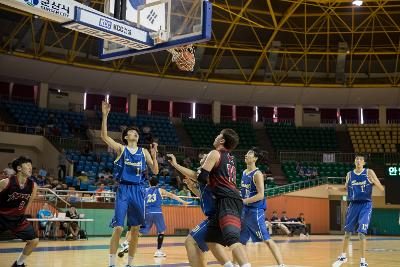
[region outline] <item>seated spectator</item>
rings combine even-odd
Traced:
[[[300,232],[300,236],[307,235],[308,237],[308,233],[306,224],[304,216],[304,213],[300,213],[299,215],[300,216],[296,218],[296,222],[298,222],[302,224],[300,225],[296,225],[296,231],[298,231]]]
[[[317,178],[319,176],[317,168],[314,167],[312,171],[312,176],[313,178]]]
[[[312,174],[312,172],[310,168],[306,168],[305,172],[305,176],[308,178],[311,178]]]
[[[296,162],[296,170],[299,174],[299,172],[301,168],[301,166],[299,162]]]
[[[103,177],[104,178],[106,174],[105,173],[105,169],[102,169],[98,174],[97,178],[99,178]]]
[[[164,177],[169,175],[169,169],[166,167],[162,167],[159,173],[161,176],[165,176]]]
[[[283,222],[289,222],[290,220],[287,216],[287,215],[286,211],[282,211],[282,215],[280,221]]]
[[[282,215],[280,221],[284,223],[287,222],[293,222],[294,220],[295,219],[291,219],[287,217],[287,215],[286,211],[282,211]],[[293,233],[294,229],[295,231],[295,226],[294,226],[290,224],[286,224],[285,226]]]
[[[71,239],[76,240],[78,239],[79,231],[79,226],[77,222],[70,222],[63,226],[67,229],[69,234],[68,235],[67,239]],[[75,207],[71,205],[69,209],[66,213],[66,217],[73,219],[79,219],[79,215]]]
[[[186,185],[183,185],[182,190],[178,192],[178,196],[182,196],[191,197],[191,193],[189,189],[188,189]]]
[[[38,175],[39,176],[46,177],[47,176],[47,172],[43,167],[39,170]]]
[[[16,174],[16,173],[12,167],[12,163],[8,163],[8,167],[6,167],[3,171],[7,177],[10,177]]]
[[[299,177],[300,176],[304,176],[305,174],[304,168],[302,167],[301,166],[298,172]]]
[[[54,231],[53,226],[54,222],[48,221],[39,221],[39,228],[41,231],[45,231],[43,233],[43,238],[54,236]],[[37,218],[42,219],[48,219],[53,218],[53,215],[49,209],[48,203],[45,202],[43,205],[42,209],[38,211]]]
[[[46,181],[45,177],[38,175],[38,177],[34,180],[39,187],[44,187],[46,185]]]
[[[276,224],[272,224],[272,229],[276,231],[277,230],[279,229],[285,233],[286,235],[291,236],[292,236],[291,232],[290,231],[284,224],[280,223],[274,223]],[[280,222],[277,211],[273,211],[272,217],[271,217],[270,221],[273,222]]]
[[[78,176],[78,182],[79,184],[84,183],[88,183],[89,178],[88,177],[86,173],[87,172],[82,171],[80,174],[80,176]]]
[[[104,197],[102,197],[102,192],[105,192],[106,191],[104,187],[104,184],[100,184],[100,187],[95,190],[97,198],[96,197],[96,201],[102,202],[104,201]]]

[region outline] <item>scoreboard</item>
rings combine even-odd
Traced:
[[[386,204],[400,204],[400,195],[398,189],[399,191],[400,185],[400,163],[395,163],[393,164],[386,164],[385,168],[385,172],[386,174],[384,182],[385,186],[385,200]]]

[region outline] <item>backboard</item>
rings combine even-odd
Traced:
[[[204,42],[211,38],[211,19],[212,15],[211,8],[211,4],[206,0],[126,0],[125,18],[126,22],[148,32],[155,43],[153,47],[137,50],[105,40],[101,40],[100,53],[101,60],[109,60],[164,50],[174,47],[189,44]],[[104,13],[108,15],[113,16],[115,4],[122,0],[105,0]]]

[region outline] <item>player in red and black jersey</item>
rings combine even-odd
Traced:
[[[241,196],[239,191],[236,187],[236,161],[234,156],[230,152],[235,149],[239,142],[239,136],[233,129],[223,129],[219,135],[215,138],[214,143],[215,150],[212,150],[208,155],[197,178],[200,183],[210,183],[213,192],[216,199],[216,215],[211,218],[208,225],[205,239],[209,248],[220,263],[224,257],[225,251],[222,246],[228,246],[232,251],[233,256],[242,267],[252,266],[248,263],[248,259],[244,248],[240,242],[241,220],[240,221],[243,204]],[[227,262],[224,267],[233,266],[231,262]]]
[[[32,161],[28,158],[22,156],[12,162],[12,166],[17,175],[4,179],[0,181],[0,233],[9,229],[17,237],[27,242],[27,243],[22,252],[12,266],[12,267],[25,266],[24,263],[25,259],[30,255],[34,248],[38,245],[39,241],[31,224],[26,220],[25,213],[26,210],[36,196],[37,186],[30,178],[32,174]]]

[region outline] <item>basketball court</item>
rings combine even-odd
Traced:
[[[27,265],[33,267],[52,266],[56,267],[79,266],[85,267],[94,266],[106,266],[108,253],[108,238],[91,238],[87,241],[41,241],[38,247],[28,259]],[[330,266],[340,250],[342,236],[313,235],[305,238],[295,237],[274,237],[282,253],[288,267],[323,267]],[[144,237],[139,240],[138,252],[135,261],[135,266],[139,267],[156,266],[189,266],[184,245],[184,237],[167,237],[164,243],[163,250],[168,255],[165,259],[153,258],[156,245],[156,237]],[[400,265],[400,237],[368,237],[368,247],[367,256],[370,266],[395,267]],[[276,266],[269,250],[264,244],[251,244],[246,247],[253,266]],[[25,244],[21,242],[1,242],[0,247],[2,266],[10,266]],[[359,266],[359,258],[358,241],[354,239],[349,252],[349,262],[343,266]],[[218,266],[211,254],[207,252],[208,266]],[[117,259],[117,265],[123,267],[126,263],[126,257]]]

